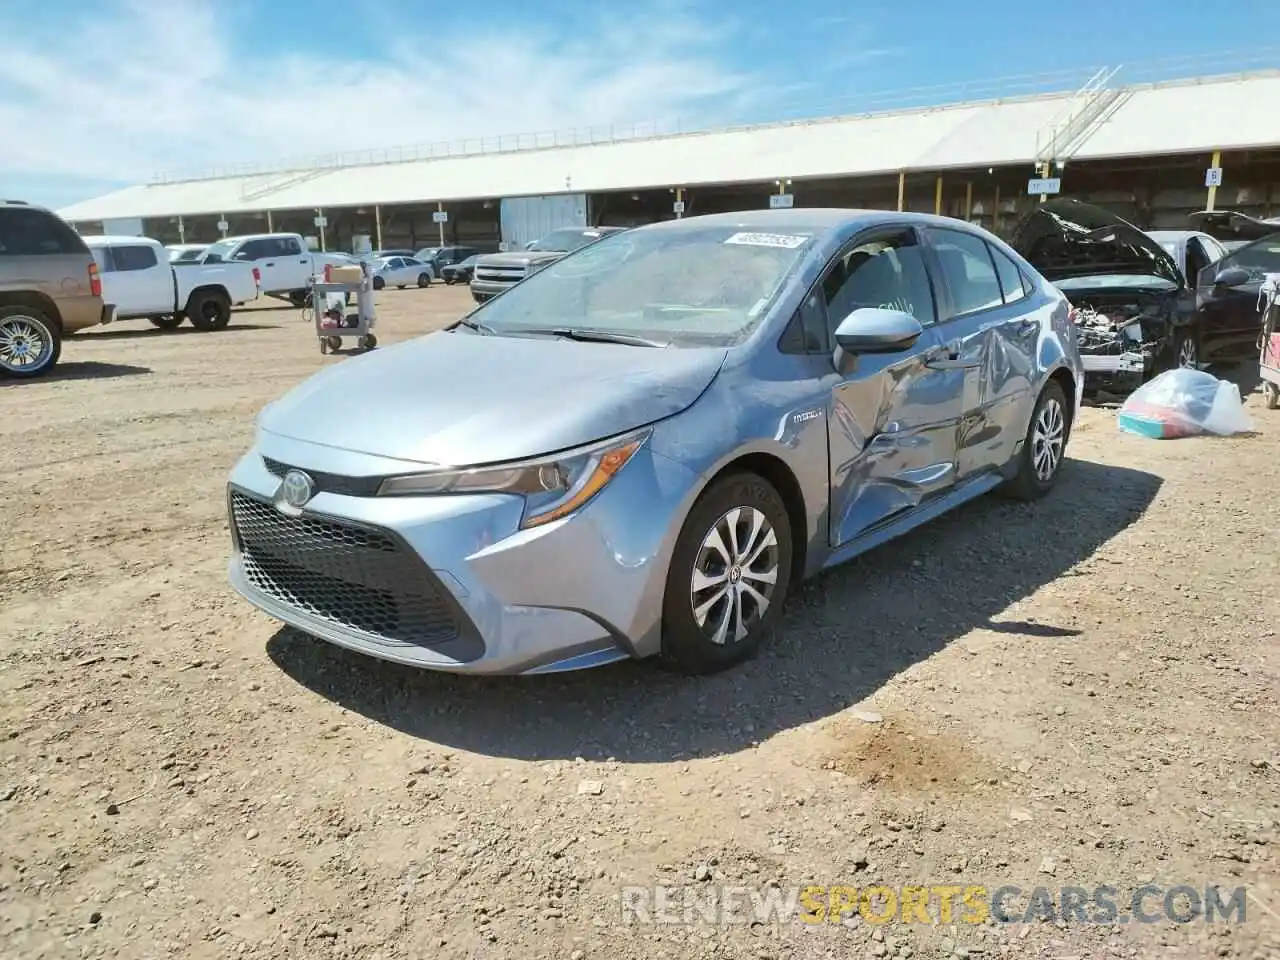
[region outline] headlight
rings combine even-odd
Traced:
[[[544,524],[568,515],[583,506],[605,487],[630,460],[649,437],[647,429],[552,456],[505,465],[459,470],[443,470],[388,478],[380,485],[379,496],[436,495],[471,493],[505,493],[525,497],[525,506],[521,527],[526,528]]]

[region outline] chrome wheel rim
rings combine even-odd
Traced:
[[[13,372],[21,373],[37,369],[47,363],[53,348],[52,336],[45,326],[31,317],[19,315],[0,320],[0,368]]]
[[[1179,345],[1177,361],[1180,368],[1197,369],[1197,363],[1196,346],[1193,340],[1185,337]]]
[[[1065,417],[1060,403],[1055,399],[1050,398],[1044,403],[1036,419],[1032,434],[1032,444],[1033,464],[1038,480],[1045,481],[1052,479],[1061,461],[1065,438]]]
[[[761,621],[769,609],[777,583],[779,555],[777,534],[766,516],[755,507],[738,507],[727,512],[713,525],[702,541],[694,564],[690,596],[694,621],[707,639],[718,645],[742,642]]]

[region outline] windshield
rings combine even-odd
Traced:
[[[417,251],[417,253],[413,255],[413,258],[422,261],[433,259],[439,252],[441,248],[424,248]]]
[[[238,243],[238,241],[226,240],[214,244],[207,248],[204,257],[204,262],[209,263],[219,263],[223,262]]]
[[[1116,288],[1131,288],[1161,291],[1170,291],[1178,289],[1177,285],[1165,279],[1151,275],[1139,274],[1100,274],[1066,278],[1054,281],[1054,285],[1064,292],[1078,290]]]
[[[563,229],[554,232],[536,241],[527,248],[531,251],[540,252],[568,252],[576,250],[599,239],[601,235],[600,231],[584,229]]]
[[[688,227],[622,232],[604,238],[535,273],[474,311],[472,316],[495,333],[517,335],[526,330],[569,328],[643,337],[676,345],[729,345],[744,336],[762,320],[780,288],[812,244],[815,230],[800,229],[784,234],[754,233],[726,227]]]

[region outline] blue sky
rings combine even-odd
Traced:
[[[659,124],[663,129],[839,113],[994,94],[973,84],[996,78],[1050,74],[1041,89],[1080,85],[1094,66],[1126,64],[1118,80],[1280,65],[1280,49],[1252,42],[1250,26],[1274,21],[1276,0],[1237,0],[1229,6],[1146,0],[1078,0],[1054,12],[1007,0],[970,4],[800,0],[491,0],[478,4],[421,0],[44,0],[0,0],[0,32],[7,44],[0,68],[0,194],[60,206],[149,179],[159,171],[185,171],[346,151],[594,125]],[[326,103],[345,120],[318,124],[316,110]],[[905,97],[890,93],[937,87]]]

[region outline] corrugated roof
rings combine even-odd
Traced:
[[[1033,162],[1048,126],[1070,112],[1074,95],[1061,94],[853,117],[818,120],[582,146],[541,149],[132,187],[58,211],[72,221],[396,204],[763,181],[779,178],[838,177]],[[1204,152],[1280,145],[1280,112],[1259,107],[1280,102],[1280,72],[1270,74],[1182,81],[1109,91],[1115,100],[1095,125],[1087,128],[1074,156],[1096,158]]]

